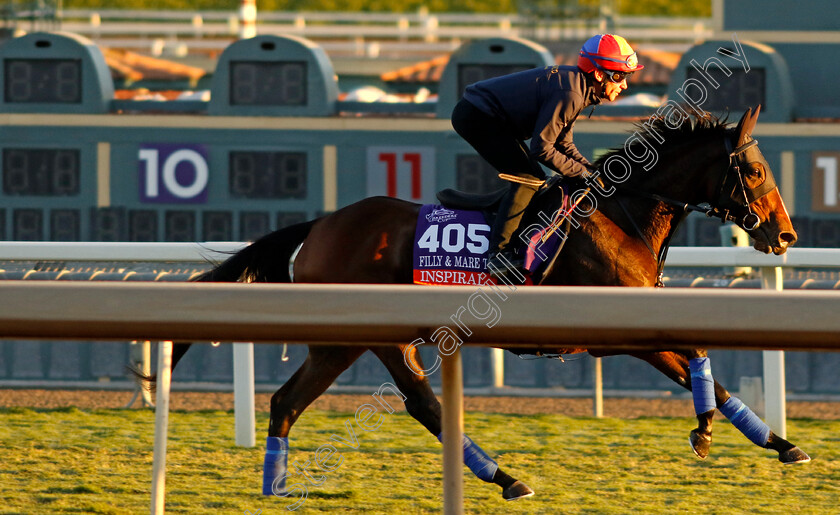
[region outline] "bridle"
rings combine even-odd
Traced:
[[[769,169],[765,169],[765,181],[756,188],[748,188],[745,183],[740,168],[738,156],[744,153],[751,148],[758,145],[758,141],[754,139],[738,147],[733,150],[731,141],[727,138],[725,142],[726,148],[729,158],[729,164],[719,178],[717,189],[718,193],[716,202],[708,207],[704,207],[673,199],[652,193],[644,192],[625,187],[615,187],[621,191],[667,203],[681,208],[686,212],[700,212],[711,218],[720,218],[721,222],[732,221],[747,231],[752,231],[760,225],[760,218],[751,210],[751,204],[769,193],[777,187],[772,174]],[[736,208],[742,209],[746,211],[745,215],[741,217],[736,216],[731,213]]]
[[[751,210],[751,204],[769,193],[776,188],[775,180],[769,168],[765,168],[765,180],[758,186],[754,188],[747,188],[738,162],[738,156],[744,153],[749,149],[757,145],[758,141],[754,139],[732,150],[732,142],[726,138],[725,143],[729,154],[730,162],[727,172],[721,177],[718,196],[718,205],[713,210],[713,215],[724,220],[730,220],[735,222],[747,231],[752,231],[760,225],[760,218]],[[747,212],[740,220],[730,215],[729,210],[721,209],[724,202],[730,199]],[[732,178],[738,182],[733,183]]]
[[[648,249],[657,261],[657,278],[655,286],[663,287],[662,278],[665,261],[672,237],[690,212],[700,212],[711,218],[720,218],[721,222],[732,221],[747,231],[755,230],[761,223],[760,218],[751,210],[751,204],[769,193],[777,186],[769,167],[765,167],[765,179],[762,184],[754,188],[747,187],[740,169],[739,157],[751,148],[758,145],[758,141],[754,139],[733,149],[731,140],[726,137],[724,141],[729,159],[728,165],[719,178],[717,188],[718,194],[716,202],[705,207],[680,201],[652,193],[639,191],[631,188],[615,186],[617,190],[641,197],[647,198],[679,207],[682,211],[680,216],[667,235],[658,254],[654,251],[652,246],[619,197],[615,199]],[[745,210],[746,214],[740,217],[732,214],[734,209]]]

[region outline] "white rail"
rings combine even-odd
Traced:
[[[0,334],[7,338],[137,339],[160,340],[290,342],[311,341],[350,345],[406,343],[420,337],[427,338],[468,300],[474,313],[483,310],[487,323],[468,325],[473,333],[468,339],[477,343],[524,347],[578,342],[579,346],[636,348],[647,339],[712,348],[750,348],[835,349],[835,329],[840,327],[836,309],[840,303],[840,292],[820,290],[773,291],[678,288],[667,289],[559,287],[521,288],[512,293],[516,302],[501,300],[491,292],[475,297],[475,287],[420,288],[410,285],[357,285],[47,281],[7,281],[0,285]],[[779,345],[782,336],[792,340]]]
[[[70,262],[74,261],[133,262],[181,262],[198,263],[223,259],[246,246],[248,243],[234,242],[168,243],[147,243],[135,242],[131,243],[113,242],[22,242],[9,241],[0,243],[0,261],[49,261]]]
[[[673,267],[718,267],[741,266],[768,267],[790,267],[813,268],[829,267],[840,268],[840,249],[810,248],[791,248],[784,254],[779,256],[771,254],[760,254],[750,247],[672,247],[669,252],[666,266]]]
[[[606,30],[605,22],[597,19],[548,18],[514,14],[430,13],[283,12],[257,11],[257,34],[295,35],[323,42],[342,43],[342,47],[332,46],[335,53],[357,53],[356,46],[360,41],[377,42],[383,54],[398,53],[408,41],[422,42],[440,48],[441,43],[447,43],[450,50],[465,39],[497,37],[528,37],[542,40],[584,40],[596,30]],[[238,38],[240,21],[238,11],[169,11],[98,9],[65,9],[58,13],[62,30],[86,36],[101,45],[148,49],[153,45],[180,43],[195,48],[220,50]],[[688,45],[713,36],[713,20],[709,18],[671,18],[618,16],[611,20],[611,27],[635,42],[675,42]]]
[[[5,241],[0,244],[0,261],[104,261],[203,262],[208,259],[217,260],[246,246],[247,242],[150,243],[60,242],[23,242]],[[668,254],[667,267],[716,267],[739,266],[774,267],[796,267],[809,268],[832,267],[840,268],[840,249],[806,248],[791,248],[781,256],[761,254],[749,247],[673,247]]]
[[[479,290],[469,287],[428,287],[364,285],[283,285],[269,284],[36,282],[11,281],[0,284],[0,334],[7,338],[152,339],[277,341],[283,339],[313,344],[347,342],[386,344],[430,337],[432,329],[448,322],[448,315],[469,302]],[[778,291],[690,289],[544,287],[518,289],[501,302],[498,319],[478,310],[474,321],[462,319],[473,331],[464,344],[573,345],[643,348],[663,339],[681,346],[768,349],[840,349],[840,293],[832,291]],[[463,430],[463,390],[460,351],[456,349],[443,357],[444,514],[463,513],[463,483],[461,434]],[[165,452],[168,417],[169,375],[163,373],[158,384],[151,513],[164,513]],[[173,349],[170,340],[160,344],[159,367],[166,369]]]
[[[116,243],[4,242],[0,248],[0,260],[51,261],[155,261],[188,262],[219,261],[247,244],[238,242],[171,243]],[[828,267],[840,268],[840,249],[793,248],[781,256],[759,254],[749,247],[673,247],[670,252],[667,263],[669,267],[713,267],[752,266],[761,267],[764,289],[782,290],[781,267],[803,267],[807,268]],[[781,350],[763,352],[766,417],[768,424],[782,437],[786,437],[786,411],[784,354]],[[254,446],[253,427],[254,414],[252,403],[246,403],[248,392],[253,392],[253,380],[248,381],[250,368],[245,357],[253,350],[248,344],[234,345],[235,362],[234,386],[236,397],[244,402],[235,404],[237,425],[236,439],[237,445]],[[504,385],[503,355],[500,350],[492,353],[495,387]],[[595,380],[594,413],[599,417],[602,404],[600,381]]]

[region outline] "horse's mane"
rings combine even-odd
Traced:
[[[722,118],[707,112],[702,115],[698,114],[690,108],[685,108],[684,111],[689,112],[689,116],[685,117],[679,126],[674,127],[666,123],[666,117],[662,115],[653,116],[645,120],[634,124],[635,130],[630,134],[637,134],[644,138],[651,145],[658,149],[664,149],[679,145],[696,138],[700,135],[723,133],[731,129],[728,125],[728,115]],[[593,164],[600,169],[606,160],[614,156],[620,156],[633,163],[625,147],[621,146],[610,150],[598,158]],[[629,147],[638,155],[642,153],[642,149],[637,148],[643,144],[636,139]],[[664,142],[660,143],[650,132],[657,133]]]

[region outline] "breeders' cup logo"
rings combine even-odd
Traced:
[[[457,214],[455,211],[449,210],[445,208],[438,208],[440,209],[435,209],[430,213],[426,215],[427,221],[434,223],[439,223],[448,221],[457,218]]]

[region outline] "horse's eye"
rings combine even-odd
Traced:
[[[746,176],[750,178],[759,178],[761,175],[762,169],[761,165],[752,165],[747,168]]]

